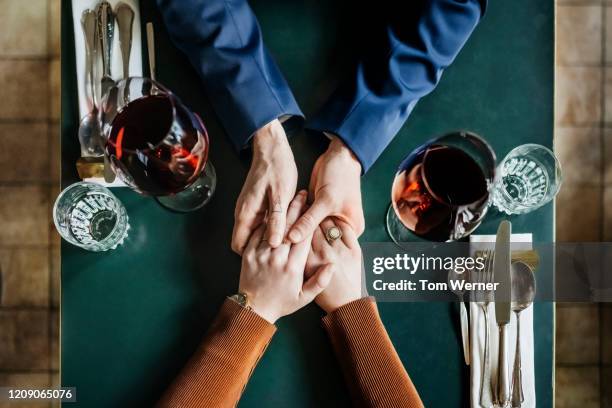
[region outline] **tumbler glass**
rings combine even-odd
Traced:
[[[552,200],[558,192],[562,181],[561,170],[559,162],[551,150],[543,146],[535,144],[524,144],[511,150],[498,167],[498,174],[491,203],[499,210],[508,214],[522,214],[530,212],[544,205]]]
[[[97,252],[113,249],[124,242],[129,230],[128,216],[125,207],[109,189],[97,184],[85,182],[78,182],[68,187],[60,193],[54,205],[53,212],[53,217],[56,228],[61,236],[67,241],[86,250]]]

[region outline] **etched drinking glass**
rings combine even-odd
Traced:
[[[525,144],[517,147],[510,151],[498,167],[498,173],[491,203],[500,211],[509,214],[522,214],[530,212],[550,202],[558,192],[562,181],[561,168],[559,162],[551,150],[543,146],[535,144]]]
[[[54,205],[53,212],[53,217],[56,228],[61,236],[67,241],[86,250],[97,252],[113,249],[124,242],[128,234],[129,226],[128,217],[125,207],[109,189],[97,184],[85,182],[78,182],[68,187],[60,193]]]

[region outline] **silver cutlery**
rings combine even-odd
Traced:
[[[465,291],[461,289],[456,288],[450,290],[458,297],[460,312],[460,321],[462,344],[465,364],[470,365],[469,329],[469,327],[467,311],[464,300],[464,295]],[[449,270],[447,279],[449,282],[452,280],[462,281],[466,279],[465,273],[460,274],[451,269]],[[453,288],[453,284],[448,286]]]
[[[149,22],[146,24],[147,40],[147,44],[149,65],[150,77],[153,81],[156,81],[156,71],[155,48],[155,43],[154,30],[153,23]]]
[[[489,314],[489,305],[493,298],[493,290],[484,290],[475,292],[475,299],[476,303],[482,310],[484,317],[485,334],[484,351],[484,357],[482,365],[482,373],[480,389],[480,404],[482,407],[489,408],[493,405],[491,375],[490,356],[490,337]],[[472,270],[470,274],[470,279],[474,282],[488,284],[493,283],[493,260],[494,254],[492,250],[485,250],[480,254],[484,259],[484,267],[480,270]]]
[[[512,310],[515,314],[517,323],[516,340],[516,347],[512,380],[512,408],[519,408],[524,400],[522,385],[521,359],[520,342],[520,313],[531,305],[534,299],[536,291],[536,283],[533,271],[529,265],[520,261],[516,261],[511,264],[512,300]]]
[[[494,275],[496,282],[499,284],[495,294],[495,311],[496,319],[499,330],[498,369],[496,401],[499,406],[504,407],[510,400],[510,387],[507,357],[506,332],[506,328],[510,320],[511,309],[510,305],[511,283],[511,250],[510,246],[511,230],[511,222],[504,220],[499,225],[496,237],[494,263]]]
[[[101,100],[115,84],[111,75],[112,47],[114,35],[114,30],[115,20],[111,5],[105,1],[101,1],[96,8],[98,23],[98,35],[100,39],[102,58],[103,74],[101,80]],[[113,183],[115,176],[112,171],[108,157],[104,154],[104,178],[107,183]]]
[[[101,96],[103,97],[114,84],[111,74],[112,48],[114,33],[114,28],[115,20],[111,5],[108,2],[104,1],[99,3],[96,10],[98,18],[98,34],[100,39],[102,54],[103,75],[101,79]]]
[[[94,73],[94,56],[96,52],[97,28],[97,19],[94,11],[88,9],[83,11],[81,18],[81,23],[85,40],[86,68],[86,87],[89,93],[91,108],[89,112],[82,118],[79,125],[78,134],[82,157],[99,157],[103,155],[102,143],[98,119],[98,110],[96,102],[95,82]]]
[[[134,12],[130,6],[124,2],[120,2],[115,9],[115,13],[119,34],[119,40],[122,57],[123,67],[123,78],[129,78],[129,67],[132,39],[132,30],[134,18]]]

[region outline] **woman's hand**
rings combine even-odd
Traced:
[[[368,295],[362,288],[362,253],[355,233],[349,224],[342,220],[335,218],[326,218],[315,231],[311,245],[312,249],[307,261],[306,270],[306,277],[315,272],[325,265],[331,265],[333,272],[331,280],[325,289],[315,299],[316,303],[324,310],[329,313],[344,305]],[[329,243],[325,236],[326,232],[335,226],[342,231],[342,237]]]
[[[232,237],[232,249],[241,255],[246,244],[255,229],[263,223],[267,225],[265,236],[271,246],[275,248],[279,246],[283,240],[286,228],[286,218],[288,205],[295,195],[297,179],[297,169],[292,151],[282,126],[278,120],[274,120],[256,132],[253,138],[253,157],[250,169],[236,204],[235,213],[235,222]]]
[[[294,312],[311,302],[329,283],[332,277],[332,269],[330,265],[322,264],[312,269],[312,273],[309,279],[304,279],[305,264],[310,250],[312,235],[296,245],[286,241],[273,249],[265,238],[264,224],[255,230],[243,252],[239,291],[246,294],[250,305],[253,311],[272,324],[279,318]],[[290,204],[287,214],[287,220],[289,227],[293,224],[305,209],[307,195],[306,191],[300,191]]]
[[[310,198],[312,202],[310,207],[293,227],[289,234],[289,238],[292,242],[297,243],[314,232],[325,218],[332,216],[343,220],[351,226],[358,236],[363,232],[365,225],[362,207],[360,183],[362,166],[350,149],[337,137],[333,137],[326,152],[319,157],[313,168],[310,181]]]

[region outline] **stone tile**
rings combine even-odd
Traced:
[[[0,267],[3,280],[1,301],[0,305],[7,306],[36,306],[47,307],[49,303],[49,250],[46,248],[18,248],[14,249],[0,249]]]
[[[61,379],[60,375],[58,371],[56,371],[51,373],[51,387],[53,388],[57,388],[61,387]],[[51,404],[50,408],[61,408],[61,403],[58,401],[52,401]]]
[[[59,247],[51,247],[50,254],[50,286],[50,303],[52,307],[58,308],[60,303],[60,297],[61,293],[60,289],[61,277],[61,264],[60,251]]]
[[[600,408],[600,403],[599,386],[600,382],[598,365],[593,367],[557,367],[556,372],[556,382],[555,386],[556,408]]]
[[[60,126],[58,122],[52,123],[48,126],[48,141],[49,149],[48,147],[49,179],[52,186],[59,185],[61,172],[60,170],[61,164],[60,137]]]
[[[0,124],[0,145],[2,145],[2,149],[0,149],[0,182],[35,181],[45,182],[49,180],[49,153],[47,133],[48,133],[48,125],[43,123]]]
[[[602,220],[601,207],[601,189],[597,186],[589,186],[573,185],[566,183],[562,185],[556,200],[556,239],[560,242],[571,242],[584,241],[588,242],[600,240],[600,224]]]
[[[47,388],[51,385],[50,380],[50,375],[46,373],[0,373],[0,384],[3,386],[12,387],[35,388],[42,389]],[[5,401],[0,401],[0,408],[36,408],[49,407],[49,402],[23,402],[17,403],[13,402],[9,403]]]
[[[0,245],[48,245],[49,241],[48,196],[47,188],[43,186],[34,186],[14,187],[0,186]]]
[[[608,184],[612,184],[612,129],[604,129],[603,146],[603,158],[605,167],[604,172],[604,182]]]
[[[48,213],[49,239],[49,244],[54,248],[58,249],[61,243],[61,238],[55,227],[53,219],[53,206],[57,197],[59,196],[60,192],[60,188],[59,184],[54,184],[49,189],[49,199],[47,215]]]
[[[566,64],[574,64],[578,63],[584,65],[599,63],[601,62],[602,22],[602,9],[601,5],[591,5],[587,6],[579,5],[560,5],[557,9],[557,63],[561,65]]]
[[[555,128],[555,152],[560,161],[563,172],[563,183],[568,184],[582,183],[585,184],[600,185],[601,179],[601,170],[602,150],[600,134],[601,130],[598,126],[577,128],[559,127]]]
[[[0,366],[5,370],[12,371],[45,370],[49,369],[49,313],[45,310],[28,311],[20,310],[0,310]]]
[[[602,353],[601,360],[603,364],[612,365],[612,303],[602,303],[600,307],[600,312],[602,316],[601,321],[602,326],[601,329],[601,338],[602,348],[601,346]]]
[[[597,67],[557,67],[556,82],[557,92],[555,102],[555,112],[557,124],[566,126],[595,124],[599,122],[601,118],[601,69]]]
[[[61,115],[61,85],[60,59],[52,59],[49,63],[49,84],[50,90],[49,95],[50,99],[49,104],[50,114],[50,118],[55,120],[59,120]]]
[[[49,23],[49,38],[48,42],[49,48],[49,54],[53,56],[60,56],[61,30],[61,0],[49,0],[49,8],[48,13]]]
[[[61,377],[59,371],[53,371],[51,374],[51,386],[57,388],[61,386]]]
[[[556,3],[560,5],[564,4],[583,5],[601,4],[602,0],[556,0]]]
[[[605,124],[609,126],[612,125],[612,68],[605,68],[604,72],[605,74],[604,94],[605,98],[604,105],[604,120]]]
[[[47,60],[0,60],[0,88],[2,91],[2,97],[0,100],[0,119],[46,119],[48,116],[48,79],[49,75],[48,66],[49,64]]]
[[[566,306],[558,306],[556,309],[556,360],[558,364],[598,364],[600,347],[599,338],[599,308],[597,304],[587,304],[581,305],[575,304],[571,304]]]
[[[612,408],[612,387],[604,386],[603,388],[602,386],[601,405],[602,408]],[[612,384],[612,366],[608,366],[601,367],[601,378],[602,384]]]
[[[612,240],[612,186],[608,185],[604,188],[604,210],[604,214],[602,215],[604,224],[603,227],[603,239],[608,242]]]
[[[56,311],[51,311],[50,314],[50,369],[55,370],[59,370],[60,360],[59,356],[60,356],[59,346],[60,342],[60,334],[59,329],[60,325],[59,318],[59,313]]]
[[[0,37],[0,55],[5,56],[47,56],[47,0],[0,0],[0,6],[2,10],[0,14],[0,27],[2,27],[2,34]]]
[[[612,7],[612,3],[608,2],[605,8],[606,17],[605,38],[605,53],[604,60],[609,63],[612,62]]]

